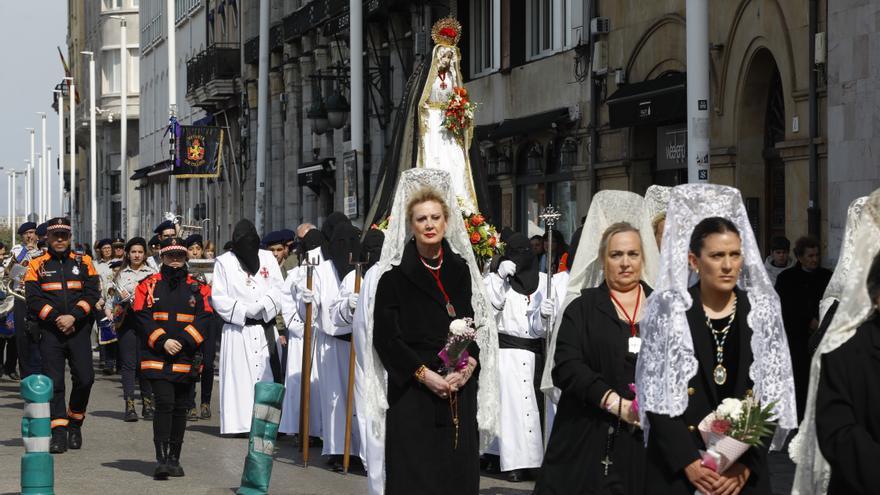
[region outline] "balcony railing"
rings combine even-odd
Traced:
[[[235,94],[235,79],[240,76],[241,65],[239,44],[214,44],[191,59],[187,61],[187,97],[194,106],[208,106],[216,104],[220,100],[227,99]]]

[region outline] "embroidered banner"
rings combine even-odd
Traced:
[[[195,126],[177,125],[176,138],[177,147],[175,162],[172,174],[180,178],[217,178],[220,173],[224,136],[224,128],[209,126]]]

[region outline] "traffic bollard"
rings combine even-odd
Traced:
[[[49,401],[53,394],[53,381],[45,375],[31,375],[21,380],[20,385],[21,395],[25,403],[24,412],[21,425],[22,438],[26,453],[21,457],[21,495],[54,495],[54,461],[49,452],[51,433],[51,425]]]
[[[275,444],[281,415],[281,406],[284,395],[284,385],[268,382],[258,382],[255,386],[255,401],[249,439],[249,447],[242,476],[241,487],[235,492],[239,495],[267,495],[270,482]]]

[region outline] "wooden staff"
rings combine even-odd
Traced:
[[[353,329],[352,327],[352,339],[350,345],[347,396],[344,446],[343,463],[343,473],[347,475],[350,464],[350,457],[352,425],[355,376],[356,356]],[[365,262],[353,262],[350,254],[350,264],[355,266],[354,293],[360,294],[362,274],[361,271]],[[359,299],[358,304],[362,304]]]
[[[301,373],[300,436],[302,443],[302,454],[304,467],[308,467],[310,437],[309,436],[310,388],[310,384],[312,348],[312,303],[307,303],[304,325],[303,350],[302,369]],[[313,286],[313,279],[314,267],[318,265],[314,260],[307,260],[303,264],[306,268],[306,285],[307,289],[312,290]]]

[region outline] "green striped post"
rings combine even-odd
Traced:
[[[242,476],[241,487],[235,492],[239,495],[267,495],[270,482],[275,444],[281,415],[281,406],[285,390],[283,385],[270,382],[258,382],[255,386],[255,400],[249,440],[249,447]]]
[[[26,451],[21,460],[21,495],[54,495],[54,461],[49,452],[49,447],[51,435],[51,422],[49,401],[53,394],[53,381],[45,375],[31,375],[20,381],[21,394],[25,404],[21,427],[23,443]]]

